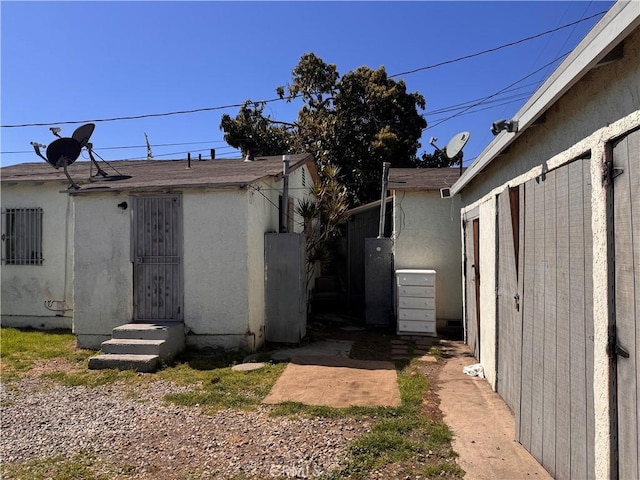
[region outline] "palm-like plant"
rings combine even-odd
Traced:
[[[348,219],[348,200],[347,191],[340,181],[340,168],[328,162],[320,170],[320,180],[310,187],[311,197],[300,201],[296,207],[296,211],[303,220],[303,226],[307,241],[307,287],[316,274],[322,274],[334,258],[333,240],[340,235],[340,224]]]

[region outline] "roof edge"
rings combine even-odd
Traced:
[[[505,149],[519,137],[528,127],[586,74],[623,39],[633,30],[640,25],[640,10],[635,0],[618,0],[567,57],[534,93],[524,105],[512,118],[518,122],[519,127],[516,133],[501,132],[479,155],[476,160],[451,187],[451,194],[457,194]]]

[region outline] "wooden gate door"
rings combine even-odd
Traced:
[[[167,195],[165,196],[145,196],[133,197],[132,220],[132,259],[134,266],[134,292],[133,296],[134,312],[134,321],[140,322],[169,321],[182,321],[182,271],[181,198],[177,195]]]
[[[476,359],[480,359],[480,305],[479,301],[480,285],[479,256],[479,220],[476,218],[465,223],[465,272],[466,284],[465,288],[466,296],[466,342],[470,347]]]
[[[611,346],[615,349],[617,390],[618,472],[620,479],[640,479],[640,447],[639,443],[640,387],[638,368],[640,361],[640,327],[637,320],[640,315],[640,131],[635,131],[628,135],[613,146],[613,162],[616,176],[613,182],[613,200],[615,268],[615,324],[617,336],[617,344]]]
[[[520,208],[519,187],[505,189],[498,197],[498,253],[497,257],[498,265],[498,315],[497,330],[498,342],[497,391],[503,398],[518,419],[520,401],[520,376],[522,336],[521,311],[520,304],[521,296],[518,285],[519,239]]]
[[[522,266],[522,348],[520,406],[518,440],[557,480],[570,478],[591,479],[594,475],[593,345],[593,327],[591,197],[590,159],[585,158],[548,172],[524,184],[523,209]]]

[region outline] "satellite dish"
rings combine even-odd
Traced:
[[[81,147],[86,146],[95,128],[95,124],[91,123],[88,123],[77,128],[72,135],[72,138],[78,142],[79,142]]]
[[[60,129],[56,127],[51,128],[52,133],[59,138],[46,148],[46,157],[41,152],[40,148],[44,148],[45,145],[35,142],[31,142],[36,154],[55,168],[63,167],[64,172],[71,184],[70,188],[79,189],[80,187],[74,181],[69,174],[67,167],[77,160],[83,148],[87,149],[91,161],[91,165],[97,167],[97,172],[96,176],[90,175],[90,181],[96,181],[97,176],[102,176],[101,180],[119,180],[131,177],[129,176],[120,175],[110,177],[100,166],[94,157],[92,149],[93,147],[89,140],[95,128],[95,124],[89,123],[80,126],[76,129],[71,137],[60,137],[59,133]]]
[[[47,162],[56,168],[58,168],[63,165],[71,165],[80,155],[82,146],[78,141],[73,138],[63,137],[54,141],[47,147],[46,152]]]
[[[459,133],[452,138],[447,145],[446,150],[446,155],[449,159],[453,159],[462,149],[466,144],[470,137],[470,133],[466,131]]]

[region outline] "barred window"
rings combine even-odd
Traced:
[[[8,208],[3,211],[4,221],[4,231],[2,235],[4,250],[4,263],[10,265],[42,265],[43,261],[42,254],[42,208]]]

